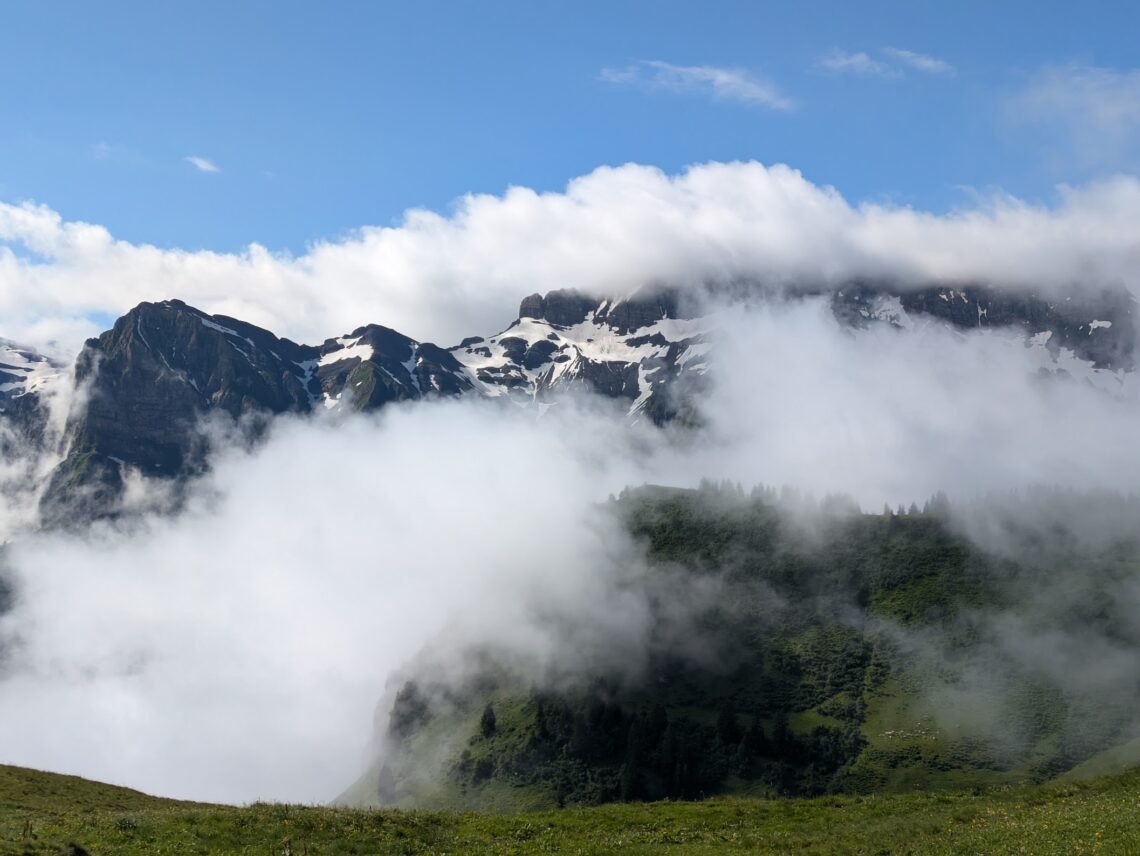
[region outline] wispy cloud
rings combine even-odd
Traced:
[[[817,66],[828,72],[868,77],[899,78],[904,76],[907,69],[931,75],[952,76],[956,74],[956,68],[944,60],[910,50],[892,47],[887,47],[880,50],[878,58],[864,51],[853,52],[836,48],[819,60]]]
[[[733,101],[775,110],[791,110],[796,106],[794,100],[786,95],[772,82],[743,70],[710,66],[680,66],[658,60],[646,60],[620,69],[603,68],[600,78],[612,83],[664,89],[676,92],[704,93],[715,99]]]
[[[1140,158],[1140,68],[1123,70],[1074,64],[1044,68],[1020,91],[1009,100],[1007,116],[1013,123],[1051,131],[1055,142],[1067,148],[1065,158],[1075,158],[1087,167],[1133,167]]]
[[[884,77],[900,77],[899,71],[886,63],[875,59],[865,52],[851,52],[835,49],[820,60],[818,64],[821,68],[834,73]]]
[[[905,49],[894,47],[885,47],[882,52],[903,64],[915,70],[928,74],[948,76],[956,75],[956,68],[947,61],[928,55]]]
[[[209,159],[193,155],[185,156],[185,161],[189,163],[198,170],[205,173],[220,173],[221,169]]]
[[[100,140],[91,144],[86,151],[91,159],[98,161],[123,163],[128,162],[140,163],[145,160],[144,156],[138,151],[125,144],[108,142],[107,140]]]

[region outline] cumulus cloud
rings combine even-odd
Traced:
[[[885,47],[882,52],[910,68],[926,74],[952,76],[956,74],[956,68],[947,61],[928,55],[905,49],[894,47]]]
[[[178,297],[204,310],[244,318],[297,341],[318,342],[371,322],[385,324],[420,340],[450,345],[469,335],[495,333],[514,318],[522,294],[568,287],[605,295],[622,295],[653,281],[685,285],[725,279],[820,284],[856,276],[964,280],[1043,288],[1112,282],[1140,285],[1140,238],[1132,225],[1140,214],[1140,180],[1123,176],[1078,187],[1060,187],[1053,205],[1038,205],[997,193],[946,215],[875,203],[852,204],[831,187],[815,185],[791,167],[738,162],[697,165],[675,176],[639,164],[600,168],[569,183],[564,192],[541,193],[517,186],[500,195],[468,195],[449,216],[415,209],[396,227],[364,227],[339,240],[320,242],[296,257],[253,245],[239,253],[169,250],[117,240],[102,226],[64,220],[59,213],[35,204],[0,205],[0,334],[35,345],[49,338],[95,333],[104,324],[88,320],[92,312],[115,317],[141,301]]]
[[[715,99],[732,101],[777,110],[792,110],[795,106],[795,101],[782,93],[775,84],[744,70],[711,66],[680,66],[657,60],[645,60],[622,69],[603,69],[600,75],[602,79],[612,83],[636,85],[673,91],[703,93]]]
[[[1027,125],[1039,133],[1043,129],[1054,135],[1065,156],[1076,158],[1086,167],[1132,167],[1140,158],[1140,69],[1121,70],[1077,64],[1045,68],[1009,100],[1008,116],[1016,125]]]
[[[221,171],[217,165],[209,159],[193,155],[185,157],[185,161],[189,163],[199,171],[205,173],[220,173]]]

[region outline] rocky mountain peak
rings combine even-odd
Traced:
[[[1045,349],[1053,359],[1066,352],[1095,371],[1116,373],[1134,370],[1137,339],[1134,299],[1125,288],[1079,289],[1063,295],[1027,290],[1000,289],[982,284],[941,284],[915,288],[900,288],[887,285],[857,281],[833,292],[832,308],[839,321],[856,328],[881,321],[904,327],[917,319],[936,320],[957,329],[1007,329],[1024,337],[1028,344]]]
[[[519,319],[530,318],[546,321],[558,327],[571,327],[584,321],[590,313],[596,311],[602,301],[575,290],[554,290],[545,295],[533,294],[524,299],[520,306]]]
[[[680,311],[681,297],[679,290],[665,287],[645,287],[622,299],[600,299],[572,289],[550,291],[545,295],[535,293],[523,299],[520,305],[519,318],[545,321],[558,328],[568,328],[583,323],[592,315],[594,321],[624,334],[646,327],[657,321],[684,317]]]
[[[418,342],[388,327],[370,323],[315,346],[297,344],[239,319],[205,313],[177,299],[138,305],[84,347],[76,362],[76,379],[89,393],[67,427],[66,456],[55,472],[44,498],[45,517],[83,516],[97,516],[115,504],[126,468],[165,478],[197,472],[205,465],[208,442],[203,419],[224,417],[255,431],[275,414],[372,410],[394,402],[462,395],[500,397],[522,404],[554,404],[565,391],[581,389],[609,397],[633,419],[695,424],[713,347],[714,317],[698,315],[675,288],[645,288],[622,299],[605,299],[566,289],[531,295],[522,300],[518,318],[498,334],[469,336],[452,349]],[[997,328],[1033,350],[1045,370],[1116,390],[1135,366],[1134,301],[1123,289],[1051,295],[993,289],[985,286],[933,284],[902,288],[886,283],[855,281],[837,289],[809,294],[828,298],[837,321],[855,330],[880,323],[900,328],[933,323],[957,329]],[[43,421],[36,384],[61,368],[29,350],[0,341],[0,417],[29,437]]]

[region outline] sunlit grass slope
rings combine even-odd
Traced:
[[[648,853],[953,854],[1134,854],[1140,852],[1140,771],[1083,784],[970,792],[853,796],[777,800],[722,798],[696,803],[670,802],[620,804],[513,815],[389,810],[359,810],[260,804],[242,808],[191,804],[154,798],[122,788],[10,767],[0,767],[0,854],[411,854]],[[24,836],[29,822],[33,838]]]

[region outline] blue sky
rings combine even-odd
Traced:
[[[692,163],[744,159],[791,164],[816,184],[833,184],[850,200],[889,202],[942,212],[996,186],[1031,201],[1049,201],[1057,184],[1136,170],[1140,159],[1139,3],[808,3],[535,2],[143,3],[15,2],[0,7],[0,202],[38,201],[70,219],[99,223],[129,241],[230,252],[252,242],[293,252],[361,225],[396,223],[410,206],[444,211],[465,192],[501,193],[512,183],[551,191],[601,165],[635,161],[675,172]]]

